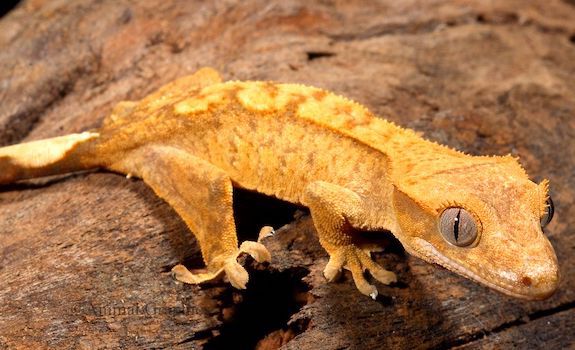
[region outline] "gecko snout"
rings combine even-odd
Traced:
[[[526,297],[533,299],[544,299],[549,297],[557,290],[560,280],[560,275],[557,263],[552,262],[548,262],[533,267],[531,271],[525,273],[519,276],[517,283],[524,292]]]

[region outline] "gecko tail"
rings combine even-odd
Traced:
[[[99,158],[96,154],[95,146],[100,135],[96,132],[84,132],[80,133],[13,145],[0,148],[0,184],[5,184],[27,179],[66,173],[100,167]]]

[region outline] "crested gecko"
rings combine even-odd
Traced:
[[[558,261],[552,247],[542,230],[554,214],[547,179],[538,184],[531,181],[517,159],[511,156],[472,156],[424,139],[414,132],[377,117],[357,103],[321,89],[302,85],[252,81],[222,81],[217,71],[204,67],[194,74],[169,83],[140,101],[124,101],[117,104],[98,130],[24,143],[0,148],[0,185],[31,178],[95,168],[103,168],[142,179],[181,216],[199,243],[206,268],[203,272],[192,272],[181,264],[172,268],[176,279],[188,283],[201,283],[225,274],[233,287],[245,289],[249,274],[236,260],[240,253],[250,254],[257,261],[270,261],[270,254],[260,241],[245,241],[238,246],[232,207],[232,190],[234,186],[255,191],[308,207],[322,245],[330,256],[323,275],[331,282],[344,268],[350,271],[360,293],[376,298],[378,289],[363,276],[366,269],[379,283],[388,284],[396,281],[396,275],[375,263],[369,254],[379,248],[359,239],[358,230],[390,231],[410,254],[443,267],[511,296],[527,299],[544,299],[556,291],[559,281]]]

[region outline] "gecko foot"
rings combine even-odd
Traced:
[[[367,269],[375,279],[384,284],[389,284],[398,280],[394,272],[386,270],[372,260],[372,258],[364,251],[354,245],[347,246],[337,247],[330,252],[330,259],[324,270],[324,275],[328,281],[334,281],[341,272],[342,268],[349,270],[352,274],[354,282],[361,293],[376,299],[378,293],[376,287],[368,282],[362,273]]]
[[[180,264],[174,266],[171,270],[175,279],[181,282],[192,284],[198,284],[216,279],[224,273],[231,285],[238,289],[245,289],[249,278],[249,276],[245,268],[236,261],[237,255],[232,258],[226,259],[223,265],[223,267],[214,271],[204,272],[193,272],[189,270],[184,266]]]
[[[245,289],[249,279],[249,275],[245,268],[238,263],[237,259],[240,254],[246,253],[253,257],[256,261],[261,263],[271,261],[271,255],[265,246],[261,243],[250,241],[244,241],[236,252],[227,257],[216,264],[220,268],[215,268],[208,266],[208,272],[191,272],[184,266],[180,264],[174,266],[171,270],[176,280],[186,283],[193,284],[197,284],[215,279],[224,273],[231,285],[238,289]]]

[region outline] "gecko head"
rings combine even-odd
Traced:
[[[516,159],[512,157],[467,157],[442,164],[440,159],[435,167],[429,163],[425,174],[403,176],[405,180],[399,181],[394,191],[394,206],[399,226],[399,237],[408,252],[429,262],[435,263],[466,277],[511,296],[526,299],[543,299],[550,296],[557,289],[559,282],[559,270],[556,255],[543,230],[553,217],[553,205],[548,193],[548,180],[537,184],[531,181]]]

